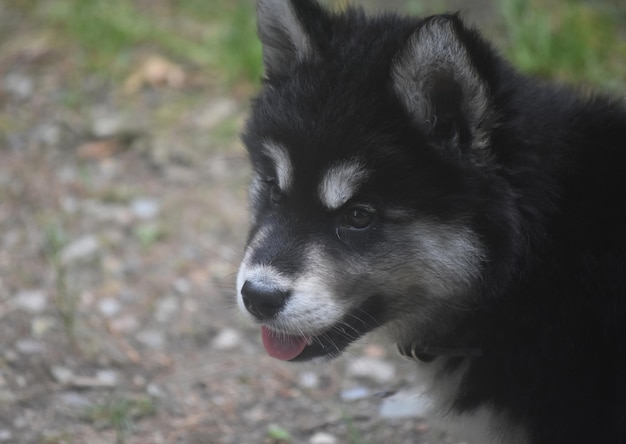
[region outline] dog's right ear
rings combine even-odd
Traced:
[[[398,56],[393,67],[394,87],[404,106],[424,132],[443,144],[456,147],[471,147],[468,154],[483,164],[489,155],[486,149],[489,145],[494,118],[488,84],[478,71],[475,65],[473,56],[477,48],[485,46],[474,31],[466,29],[457,15],[441,15],[426,19],[410,38],[402,52]]]
[[[314,57],[328,39],[331,31],[330,19],[326,11],[314,0],[258,0],[257,5],[258,29],[259,36],[263,46],[263,61],[266,77],[270,78],[276,75],[286,74],[297,62]]]

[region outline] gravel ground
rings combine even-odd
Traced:
[[[330,364],[284,364],[265,356],[257,330],[238,318],[234,295],[234,279],[246,232],[246,188],[248,165],[237,135],[247,103],[220,90],[211,79],[152,54],[137,62],[137,71],[124,83],[76,75],[74,56],[59,51],[41,35],[25,28],[4,8],[0,21],[10,39],[0,42],[0,442],[35,443],[439,443],[454,442],[422,418],[425,401],[413,376],[412,364],[374,340],[353,347],[348,355]]]

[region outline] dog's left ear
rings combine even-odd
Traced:
[[[493,122],[488,85],[481,77],[474,66],[469,51],[463,42],[468,38],[473,41],[479,40],[477,33],[466,30],[457,15],[441,15],[426,19],[410,38],[396,60],[392,72],[394,87],[404,106],[414,119],[417,125],[428,135],[446,146],[452,145],[461,149],[469,147],[473,150],[472,157],[477,160],[489,154],[480,152],[489,145],[490,132]]]
[[[331,30],[330,20],[328,14],[316,0],[257,0],[257,22],[259,36],[263,46],[263,61],[266,77],[271,78],[276,75],[286,74],[295,64],[304,60],[315,57],[330,36]]]

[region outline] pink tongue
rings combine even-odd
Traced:
[[[262,327],[262,342],[268,354],[274,358],[287,361],[294,358],[300,354],[307,344],[307,339],[302,336],[292,336],[281,333],[277,333],[263,326]]]

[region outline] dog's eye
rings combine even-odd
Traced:
[[[269,192],[269,197],[272,203],[277,204],[281,202],[284,196],[282,192],[276,183],[272,181],[273,182],[269,182],[270,189]]]
[[[359,206],[355,206],[350,208],[349,208],[346,214],[346,223],[351,227],[357,229],[363,229],[369,226],[373,220],[375,213],[373,209],[367,207]]]

